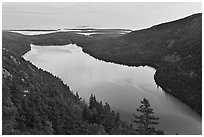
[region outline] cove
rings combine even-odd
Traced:
[[[60,77],[64,83],[68,84],[74,92],[78,92],[80,96],[88,102],[91,93],[97,96],[97,100],[109,103],[113,110],[120,113],[121,119],[125,121],[130,122],[133,117],[133,112],[137,114],[136,109],[140,106],[140,102],[143,98],[147,98],[150,102],[151,105],[154,110],[156,116],[160,117],[159,124],[154,127],[164,130],[165,134],[202,134],[202,120],[200,116],[194,112],[185,104],[174,97],[165,92],[155,84],[154,78],[154,74],[156,70],[152,68],[147,66],[143,67],[130,67],[107,62],[98,60],[94,58],[83,52],[81,48],[74,44],[70,44],[63,46],[43,46],[31,45],[31,50],[23,56],[26,60],[30,61],[36,66],[50,72],[54,75]]]

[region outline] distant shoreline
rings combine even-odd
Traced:
[[[8,31],[56,31],[60,29],[47,29],[49,30],[41,29],[10,29],[12,30],[9,29]]]

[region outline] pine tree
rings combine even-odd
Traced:
[[[97,103],[95,95],[91,94],[89,101],[89,108],[91,109],[96,108],[96,101]]]
[[[153,109],[152,109],[148,100],[144,98],[141,102],[141,105],[139,109],[136,110],[141,113],[143,114],[139,115],[134,114],[134,118],[136,118],[132,121],[136,123],[137,123],[138,127],[137,125],[137,131],[141,134],[146,134],[144,135],[152,134],[156,134],[158,133],[155,129],[154,127],[150,127],[150,125],[157,124],[158,124],[157,120],[159,120],[159,118],[154,116],[153,113],[154,115]],[[160,131],[159,129],[160,132],[159,132],[161,135],[161,129]]]

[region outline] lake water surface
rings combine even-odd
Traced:
[[[147,98],[150,102],[151,105],[154,110],[156,116],[160,117],[159,123],[156,127],[157,129],[161,129],[165,131],[165,134],[201,134],[202,128],[202,120],[200,116],[194,112],[186,105],[174,97],[166,93],[160,88],[159,89],[155,83],[154,78],[155,69],[150,67],[130,67],[102,61],[95,59],[87,54],[83,53],[81,48],[73,44],[62,46],[39,46],[31,45],[31,50],[23,56],[26,60],[30,61],[36,66],[50,72],[54,75],[60,77],[64,83],[68,84],[73,91],[78,92],[80,96],[88,102],[91,92],[96,96],[97,100],[109,103],[112,109],[120,113],[121,115],[121,119],[130,122],[133,117],[133,113],[137,113],[136,110],[140,105],[140,101],[144,98]]]

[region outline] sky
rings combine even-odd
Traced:
[[[65,3],[61,2],[55,3],[54,2],[46,3],[39,2],[37,3],[31,2],[27,3],[23,2],[19,3],[9,2],[10,3],[4,2],[2,4],[2,29],[30,29],[60,29],[76,27],[81,26],[88,26],[98,28],[127,28],[135,30],[147,28],[152,26],[158,24],[175,20],[197,13],[202,13],[202,6],[201,2],[143,2],[126,2],[128,3],[120,2],[98,2],[94,3],[88,2],[76,2],[78,3],[70,2]]]

